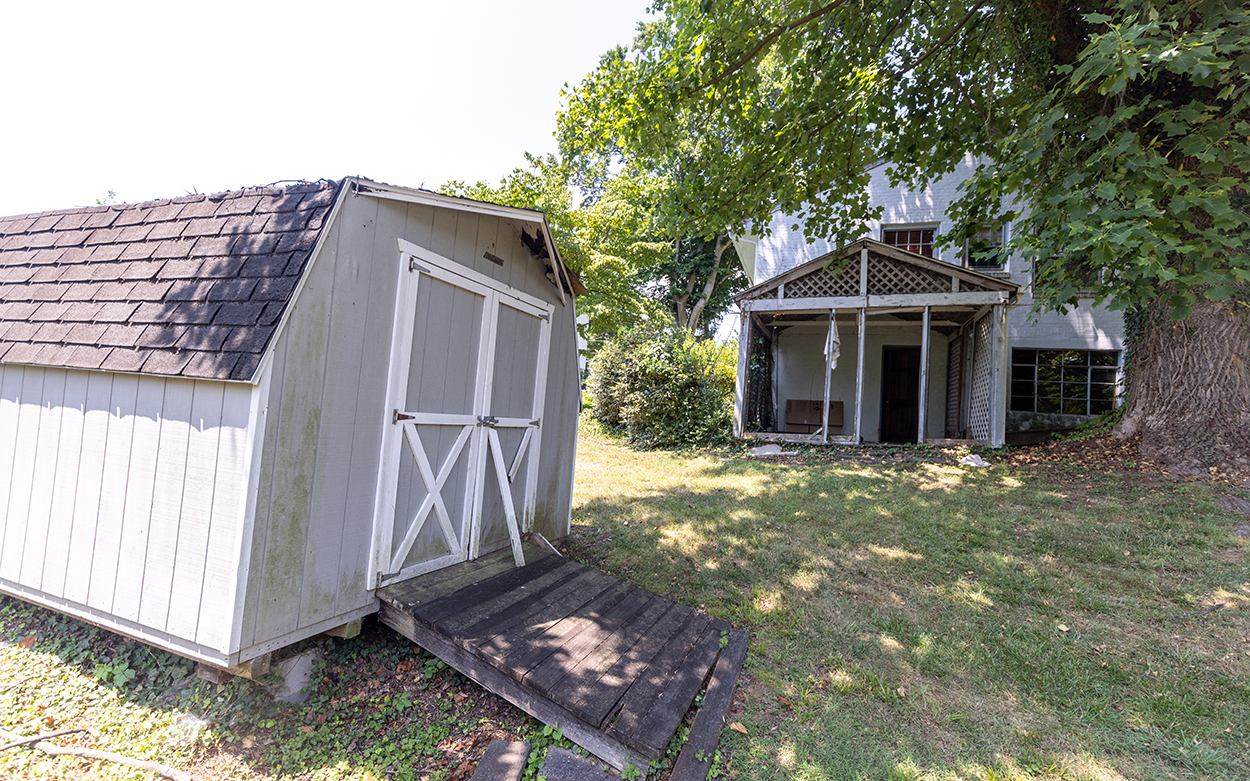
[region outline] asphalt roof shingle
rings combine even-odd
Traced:
[[[250,380],[303,272],[342,183],[323,181],[192,196],[135,204],[102,206],[0,218],[0,358],[3,362],[228,380]]]

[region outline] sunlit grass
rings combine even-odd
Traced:
[[[723,733],[735,778],[1096,779],[1197,778],[1246,779],[1250,769],[1250,577],[1244,563],[1247,543],[1230,532],[1242,519],[1215,506],[1215,488],[1140,476],[1126,481],[1111,473],[1075,473],[1062,481],[1003,465],[978,471],[947,463],[880,465],[814,457],[795,463],[761,462],[739,453],[634,452],[587,425],[579,444],[572,550],[582,559],[723,617],[752,632],[743,712],[733,715],[751,734]]]

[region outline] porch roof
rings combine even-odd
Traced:
[[[865,237],[739,293],[734,298],[745,312],[779,312],[824,311],[835,309],[893,309],[911,307],[977,307],[1014,302],[1020,287],[1009,281],[900,249]]]

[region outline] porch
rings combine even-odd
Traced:
[[[1007,311],[1015,304],[1018,287],[1011,282],[903,250],[865,238],[740,293],[741,323],[734,431],[739,437],[855,444],[885,442],[1004,444],[1008,393]]]

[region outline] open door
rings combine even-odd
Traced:
[[[552,305],[429,251],[401,240],[401,266],[388,386],[388,399],[374,525],[372,584],[374,588],[437,569],[511,545],[517,565],[523,563],[520,534],[531,525],[535,502]]]
[[[912,347],[885,347],[883,357],[882,380],[882,396],[880,440],[884,442],[916,442],[919,420],[919,394],[921,349]]]

